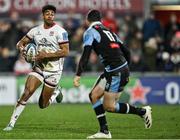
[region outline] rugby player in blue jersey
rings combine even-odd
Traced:
[[[117,102],[120,96],[120,92],[122,92],[125,86],[129,80],[129,69],[128,65],[130,61],[130,53],[127,47],[124,46],[122,42],[115,33],[112,32],[102,25],[101,20],[101,13],[97,10],[91,10],[87,15],[87,23],[89,27],[84,33],[83,40],[83,45],[84,49],[77,69],[76,75],[74,78],[74,86],[78,87],[80,85],[80,81],[81,75],[85,68],[92,50],[94,50],[97,55],[104,66],[104,72],[99,76],[90,93],[89,96],[91,102],[97,118],[100,126],[100,130],[93,135],[86,137],[89,138],[112,138],[111,134],[108,128],[108,125],[106,119],[105,111],[113,113],[130,114],[135,114],[143,118],[145,124],[145,128],[150,128],[152,124],[151,107],[149,106],[141,107],[143,108],[133,106],[127,103],[123,103]],[[104,97],[102,102],[101,97]]]

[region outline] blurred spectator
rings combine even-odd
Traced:
[[[155,16],[153,12],[151,12],[148,19],[145,20],[143,27],[143,37],[144,47],[143,49],[145,58],[145,62],[147,65],[150,71],[155,71],[157,69],[157,65],[159,62],[157,61],[158,51],[160,50],[160,46],[161,46],[163,40],[162,36],[163,32],[162,33],[162,28],[159,21],[156,18],[155,20]]]
[[[76,51],[77,53],[81,53],[82,49],[82,46],[81,48],[82,44],[83,34],[85,29],[83,27],[79,27],[75,32],[71,40],[70,41],[71,46],[70,47],[71,52],[72,51]]]
[[[144,52],[145,62],[147,65],[150,71],[155,71],[156,69],[156,62],[157,52],[158,46],[156,38],[151,38],[145,43]]]
[[[79,29],[80,25],[80,20],[74,16],[76,14],[74,12],[70,10],[68,13],[67,18],[64,23],[64,27],[68,32],[70,40],[72,38],[74,34],[78,27]]]
[[[19,22],[20,18],[19,17],[19,13],[16,11],[11,11],[10,13],[10,17],[11,21],[15,23]]]
[[[5,22],[1,22],[0,33],[0,51],[1,53],[0,58],[1,64],[0,64],[1,66],[0,71],[10,72],[13,71],[13,67],[15,60],[16,62],[17,53],[15,45],[16,43],[17,42],[13,42],[13,39],[15,38],[11,38],[12,34],[12,30],[13,30],[12,26],[9,21],[3,21]],[[17,31],[16,35],[18,33]]]
[[[25,35],[26,35],[29,30],[36,25],[36,24],[37,23],[32,20],[23,20],[25,21],[21,21],[19,25],[18,23],[19,27],[18,26],[19,31],[19,39],[17,40],[19,40]]]
[[[176,32],[175,33],[172,38],[171,43],[172,44],[170,44],[172,49],[172,53],[179,52],[180,52],[180,30]]]
[[[142,42],[142,33],[139,31],[138,30],[135,34],[135,35],[130,41],[129,46],[128,44],[131,53],[131,57],[130,70],[133,71],[139,72],[143,72],[148,70],[147,66],[144,62],[143,60],[142,45],[141,40]]]
[[[145,20],[143,27],[143,37],[145,42],[149,40],[150,38],[159,37],[161,38],[162,36],[162,28],[159,21],[156,19],[155,20],[155,16],[153,12],[151,12],[148,19]]]
[[[103,66],[98,59],[97,54],[96,56],[95,52],[92,51],[88,62],[87,66],[85,70],[87,72],[98,72],[103,70]],[[81,56],[82,55],[78,54],[75,61],[76,65],[78,64]]]
[[[76,62],[75,62],[77,55],[78,51],[81,50],[82,35],[84,30],[83,29],[80,25],[81,23],[80,24],[80,19],[76,18],[75,14],[74,12],[70,10],[68,13],[67,18],[64,23],[64,27],[67,31],[69,35],[70,45],[70,54],[69,56],[65,58],[64,65],[64,70],[67,72],[74,72],[76,67]]]
[[[180,25],[177,20],[177,16],[175,14],[171,14],[169,20],[169,21],[165,27],[165,35],[164,33],[165,37],[165,41],[168,45],[169,44],[172,38],[176,31],[180,30]]]
[[[17,58],[18,52],[15,46],[19,38],[19,29],[17,27],[19,21],[19,17],[18,13],[13,11],[10,15],[10,19],[5,21],[3,26],[1,28],[0,45],[3,51],[2,54],[2,58],[0,58],[5,60],[3,61],[7,61],[7,63],[11,64],[10,67],[8,65],[8,72],[12,72],[13,71],[13,67],[15,62]],[[4,55],[5,53],[6,54],[5,56],[7,57],[4,57]]]
[[[1,48],[0,57],[0,72],[11,72],[12,70],[13,64],[9,57],[9,49],[5,48]]]
[[[19,75],[17,76],[22,75],[28,74],[31,70],[31,64],[26,62],[24,58],[25,57],[19,56],[19,58],[15,63],[14,67],[14,71],[15,75]]]
[[[161,64],[162,66],[162,70],[168,72],[172,72],[174,70],[174,66],[175,66],[173,62],[172,63],[170,55],[168,52],[164,52],[162,53],[162,57],[163,63]]]
[[[76,64],[77,64],[75,60],[78,58],[75,58],[79,55],[77,54],[80,54],[82,50],[82,40],[84,29],[83,27],[79,27],[75,32],[71,39],[70,40],[70,55],[65,58],[64,66],[64,70],[66,71],[75,72]]]
[[[112,11],[107,11],[103,20],[102,21],[105,26],[111,30],[118,34],[123,41],[126,46],[130,49],[132,57],[130,67],[131,71],[138,71],[142,72],[147,71],[171,71],[180,72],[180,25],[177,21],[176,13],[173,13],[170,17],[169,21],[164,29],[165,33],[163,37],[163,30],[161,26],[159,21],[155,19],[153,11],[149,16],[149,18],[144,21],[143,18],[138,16],[136,17],[128,14],[123,17],[116,17]],[[27,19],[20,20],[18,12],[12,11],[8,19],[4,19],[0,21],[0,71],[12,72],[14,68],[14,70],[21,65],[24,65],[20,58],[20,60],[16,61],[18,57],[18,53],[15,47],[17,41],[25,35],[30,28],[36,25],[36,22],[40,22],[39,20],[35,20]],[[83,33],[86,27],[83,17],[70,9],[64,20],[60,20],[69,33],[70,45],[70,55],[65,59],[64,70],[70,72],[74,72],[77,62],[79,58],[79,54],[82,50],[82,39]],[[102,68],[96,56],[92,52],[89,62],[88,67],[86,71],[100,71]],[[18,66],[14,66],[15,61],[18,64],[15,64]],[[22,69],[23,69],[27,66],[23,66]],[[121,23],[121,26],[118,24]]]
[[[180,30],[176,32],[173,37],[171,41],[171,61],[174,63],[175,67],[175,71],[178,72],[180,71]]]
[[[86,71],[97,72],[102,71],[103,70],[103,66],[98,59],[98,57],[93,50],[90,56],[89,61],[87,66]]]
[[[132,57],[131,60],[130,66],[130,70],[136,72],[144,72],[148,70],[148,68],[146,64],[143,60],[144,59],[141,59],[140,55],[136,54],[134,54],[130,57]]]
[[[106,12],[105,16],[102,21],[102,24],[106,27],[112,31],[116,33],[118,33],[119,28],[117,22],[116,18],[115,17],[114,12],[109,10],[108,12],[107,10],[107,14]]]
[[[133,40],[134,37],[136,32],[139,30],[136,24],[136,20],[134,16],[128,15],[127,14],[124,18],[124,28],[126,28],[126,33],[125,37],[124,41],[125,39],[125,43],[128,47],[129,45],[129,44],[132,38]]]

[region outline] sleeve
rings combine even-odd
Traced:
[[[27,36],[31,41],[34,37],[34,28],[33,28],[26,34],[26,38]]]
[[[91,53],[92,47],[90,46],[86,46],[86,48],[85,46],[79,62],[76,73],[77,76],[81,76],[81,74],[84,70],[87,64]]]
[[[93,41],[94,41],[93,33],[92,33],[88,30],[84,33],[83,38],[83,45],[84,49],[79,62],[76,73],[77,76],[81,76],[81,74],[84,70],[86,67],[91,53]]]
[[[92,45],[94,40],[93,35],[91,32],[87,31],[86,31],[83,36],[83,44],[84,48],[86,46],[91,46]]]
[[[62,31],[62,29],[58,31],[57,40],[59,44],[69,43],[67,42],[69,42],[68,35],[67,31],[63,29]]]

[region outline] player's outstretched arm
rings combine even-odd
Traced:
[[[87,64],[91,53],[92,47],[93,46],[84,46],[84,49],[79,62],[76,73],[77,76],[81,76],[81,74],[84,70]]]
[[[75,87],[81,86],[80,85],[80,80],[81,76],[80,78],[82,72],[83,72],[87,64],[91,53],[92,47],[93,46],[85,46],[82,54],[77,68],[76,75],[74,78],[73,83]]]

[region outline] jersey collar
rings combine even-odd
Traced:
[[[90,28],[95,25],[99,24],[103,24],[99,21],[98,21],[91,23],[92,24],[88,27]]]

